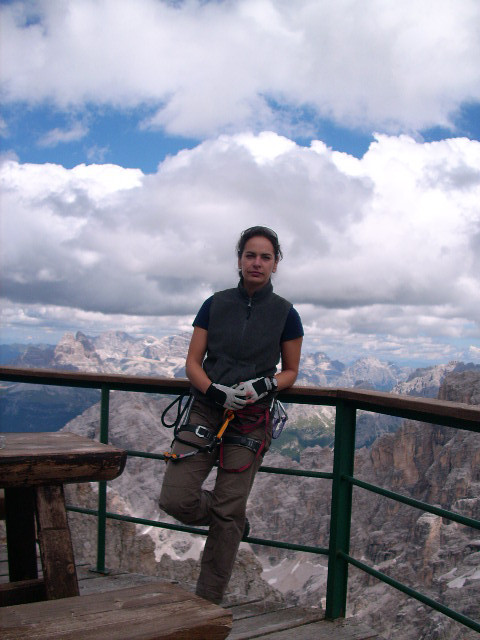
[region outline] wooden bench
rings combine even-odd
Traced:
[[[232,627],[232,613],[187,591],[177,585],[166,582],[158,582],[114,591],[11,606],[0,609],[0,637],[4,640],[15,640],[31,638],[38,640],[63,639],[78,640],[220,640],[227,637]]]

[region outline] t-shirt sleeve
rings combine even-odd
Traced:
[[[202,305],[195,318],[192,324],[194,327],[198,327],[203,329],[208,330],[209,322],[209,318],[210,308],[213,300],[213,296],[209,297]]]
[[[295,339],[304,336],[304,332],[303,327],[300,316],[293,306],[290,310],[286,320],[285,326],[281,336],[280,343]]]

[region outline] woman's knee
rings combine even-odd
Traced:
[[[169,486],[164,484],[162,488],[158,503],[160,508],[169,515],[187,524],[197,520],[199,516],[201,501],[201,497],[199,492],[186,490],[182,487]]]

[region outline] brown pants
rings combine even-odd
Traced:
[[[254,452],[242,446],[224,445],[224,469],[218,467],[214,489],[210,491],[201,488],[217,459],[219,451],[203,452],[176,462],[168,461],[159,501],[160,508],[183,523],[190,525],[209,525],[209,530],[201,561],[201,569],[196,590],[196,594],[216,603],[220,603],[229,582],[238,548],[243,534],[247,501],[256,473],[262,462],[262,456],[256,458]],[[207,427],[216,433],[223,422],[224,410],[194,400],[188,423]],[[181,438],[205,447],[207,441],[189,432],[182,432]],[[249,433],[249,437],[262,441],[265,437],[265,424]],[[172,450],[177,454],[191,451],[192,447],[176,441]],[[235,435],[235,426],[232,422],[227,428],[226,434]],[[241,472],[229,472],[225,469],[239,469],[249,464],[248,468]],[[271,437],[269,432],[264,452],[269,447]]]

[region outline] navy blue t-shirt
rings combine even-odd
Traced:
[[[281,337],[280,342],[281,343],[301,337],[304,335],[303,326],[298,312],[292,307],[289,311]],[[193,322],[193,326],[208,330],[210,308],[213,300],[213,296],[211,296],[203,303]]]

